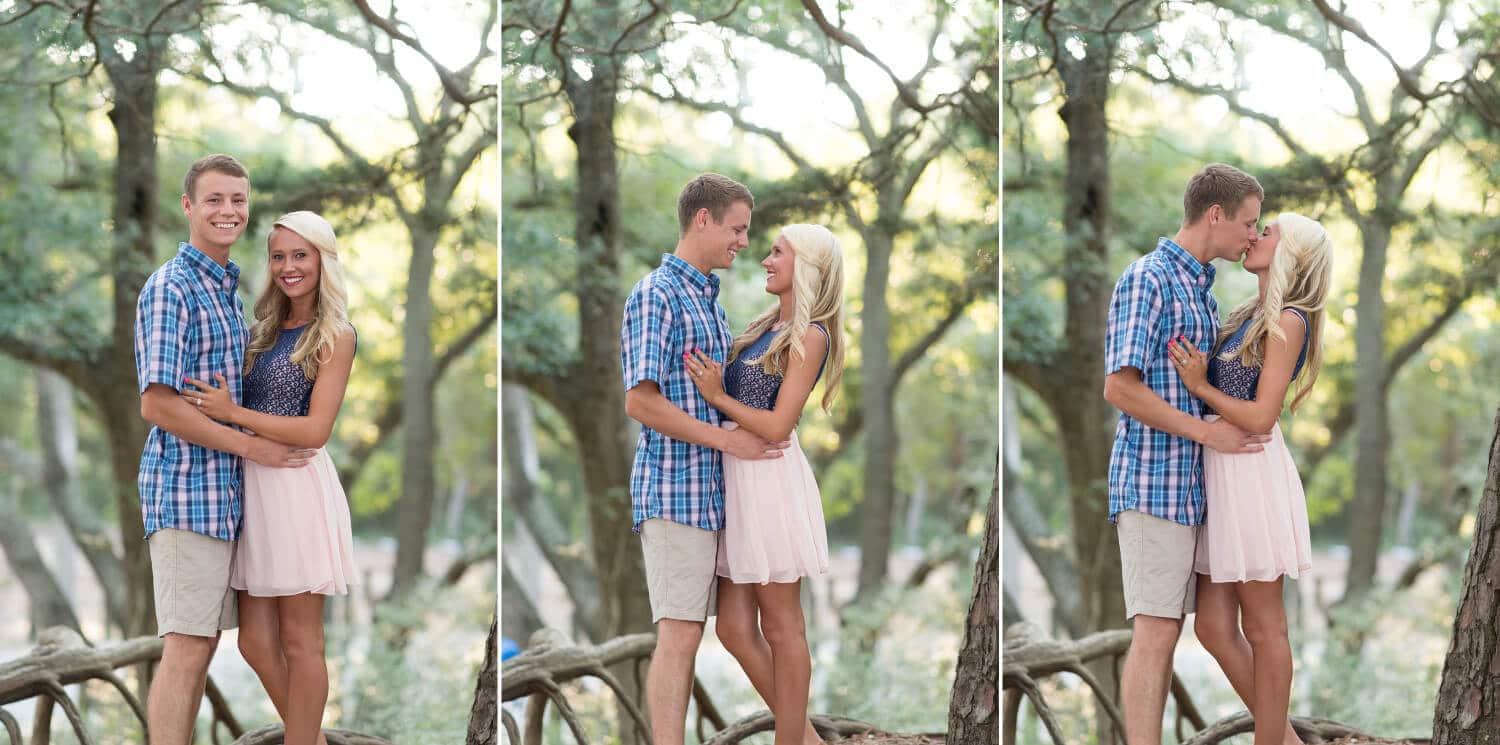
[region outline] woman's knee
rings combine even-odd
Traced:
[[[1192,628],[1195,636],[1203,647],[1212,654],[1216,654],[1220,651],[1233,648],[1239,642],[1241,634],[1237,625],[1226,620],[1217,617],[1200,615],[1194,621]]]
[[[288,660],[323,659],[325,654],[325,641],[323,632],[321,628],[303,629],[291,631],[283,630],[281,642],[282,650]]]
[[[759,627],[753,621],[735,616],[719,616],[715,624],[715,634],[723,646],[734,655],[739,656],[742,650],[747,650],[754,647],[760,640],[761,635]]]
[[[762,608],[761,629],[768,642],[773,646],[788,643],[799,643],[806,644],[806,625],[800,606],[772,611]]]
[[[281,655],[279,640],[269,630],[252,627],[241,627],[238,633],[237,646],[242,656],[252,668],[258,668],[274,660]]]

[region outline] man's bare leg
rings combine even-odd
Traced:
[[[203,637],[171,632],[165,635],[163,654],[148,693],[147,708],[148,736],[153,745],[188,745],[205,686],[208,668],[220,636]]]
[[[703,633],[704,623],[664,618],[657,623],[657,642],[649,667],[646,681],[649,716],[655,745],[684,745],[687,706],[691,692],[695,657]]]
[[[1182,626],[1182,620],[1136,614],[1133,619],[1133,636],[1122,667],[1121,698],[1128,745],[1161,745],[1162,722],[1169,685],[1173,655]]]

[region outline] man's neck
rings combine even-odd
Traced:
[[[1210,263],[1213,257],[1209,253],[1207,236],[1205,231],[1196,226],[1181,227],[1172,240],[1184,249],[1200,263],[1206,265]]]
[[[709,276],[712,272],[712,268],[702,256],[702,252],[696,247],[688,243],[685,239],[681,239],[674,250],[673,255],[689,263],[704,275]]]
[[[195,238],[190,235],[188,243],[219,264],[220,266],[227,267],[230,254],[230,246],[217,247],[210,245]]]

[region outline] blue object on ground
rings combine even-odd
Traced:
[[[500,659],[502,662],[521,653],[521,650],[518,644],[514,641],[507,637],[502,637],[500,647]]]

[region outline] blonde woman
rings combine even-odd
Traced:
[[[782,458],[752,461],[724,455],[725,529],[719,534],[717,635],[744,668],[775,716],[775,745],[796,745],[820,741],[807,719],[811,665],[800,598],[800,578],[825,574],[828,568],[826,529],[817,485],[794,430],[812,390],[826,371],[828,377],[821,402],[826,413],[837,395],[844,360],[842,255],[834,235],[820,224],[785,226],[762,265],[767,273],[765,291],[778,299],[732,341],[728,366],[723,368],[700,351],[684,358],[689,372],[707,401],[726,415],[725,428],[743,428],[771,442],[791,441]]]
[[[270,468],[248,461],[244,465],[245,504],[242,529],[235,553],[230,585],[239,592],[239,650],[257,674],[284,722],[286,745],[325,743],[320,727],[329,689],[324,649],[323,608],[326,596],[346,593],[355,580],[349,508],[334,465],[324,449],[344,396],[355,353],[357,335],[347,319],[346,295],[333,229],[320,215],[301,210],[278,218],[268,239],[267,284],[256,302],[245,363],[244,407],[233,404],[218,374],[219,388],[193,378],[185,381],[198,389],[182,394],[210,417],[296,447],[317,449],[315,459],[302,468]]]
[[[1321,345],[1331,273],[1332,243],[1320,223],[1295,213],[1280,213],[1248,251],[1241,266],[1259,279],[1259,293],[1233,310],[1221,328],[1212,358],[1178,338],[1169,342],[1169,352],[1188,389],[1219,416],[1246,431],[1272,437],[1259,452],[1235,455],[1204,449],[1206,519],[1196,547],[1195,570],[1198,574],[1196,635],[1221,666],[1254,717],[1254,745],[1275,745],[1300,742],[1287,719],[1293,667],[1282,595],[1283,577],[1297,579],[1311,569],[1308,521],[1303,486],[1277,423],[1289,388],[1298,383],[1290,405],[1293,412],[1310,392],[1321,367]]]

